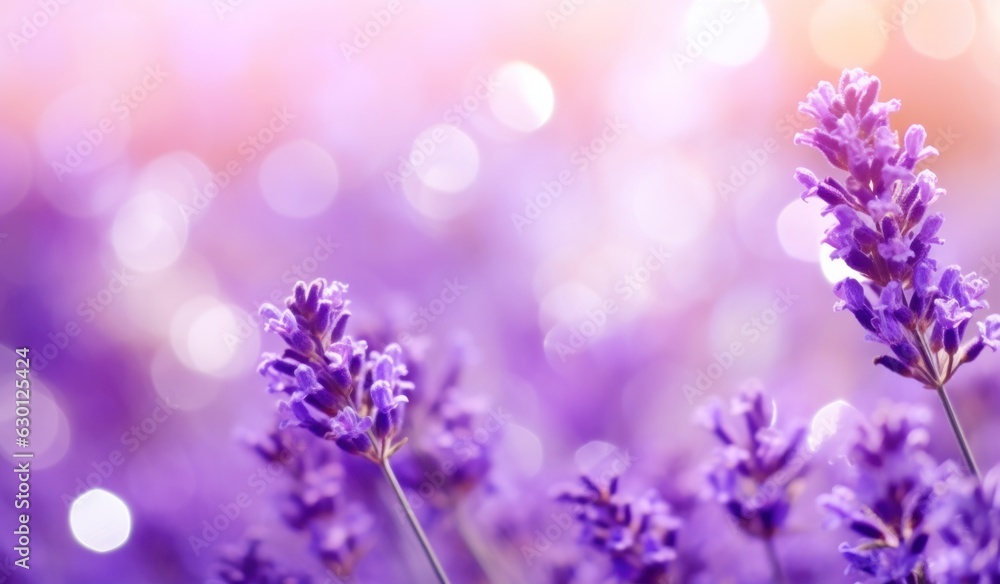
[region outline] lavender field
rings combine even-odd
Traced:
[[[986,0],[455,1],[16,0],[0,5],[0,399],[0,583],[419,584],[791,583],[984,584],[1000,582],[1000,298],[989,282],[999,280],[1000,4]]]

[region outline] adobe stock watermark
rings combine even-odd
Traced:
[[[179,408],[176,404],[171,403],[169,398],[161,397],[156,400],[154,407],[148,415],[124,431],[119,438],[120,448],[111,450],[106,457],[91,463],[92,470],[83,476],[78,476],[75,482],[76,491],[72,494],[64,493],[61,499],[67,509],[71,506],[74,500],[88,491],[100,487],[121,467],[127,462],[129,458],[159,430]]]
[[[413,311],[407,319],[406,324],[408,328],[400,333],[397,338],[397,342],[407,348],[414,339],[414,335],[422,334],[453,304],[465,293],[469,286],[461,283],[457,277],[445,280],[438,296],[425,305]]]
[[[480,76],[472,90],[459,101],[448,107],[443,114],[444,123],[459,128],[488,101],[492,98],[499,86],[494,76]]]
[[[42,345],[40,349],[33,354],[33,367],[38,371],[44,371],[52,361],[56,359],[60,353],[69,347],[73,339],[82,334],[83,326],[92,322],[111,305],[116,298],[135,280],[136,276],[127,268],[120,268],[112,271],[106,285],[82,301],[77,305],[76,313],[83,320],[69,319],[58,329],[48,333],[47,338],[49,342]]]
[[[190,203],[178,203],[182,215],[189,224],[206,210],[209,206],[231,183],[244,170],[245,166],[253,161],[279,137],[297,116],[287,111],[287,106],[272,109],[272,116],[260,129],[244,138],[236,148],[237,156],[227,162],[220,170],[213,172],[209,181],[200,186],[194,187],[194,193]]]
[[[991,279],[999,273],[1000,273],[1000,263],[994,253],[988,259],[985,255],[980,258],[980,265],[976,273],[981,276],[987,279]]]
[[[231,353],[254,335],[255,331],[260,330],[262,318],[259,313],[259,308],[266,302],[279,307],[284,307],[284,300],[287,295],[287,287],[276,287],[269,293],[264,301],[255,300],[253,304],[247,312],[247,317],[236,321],[234,330],[223,331],[222,342]],[[315,238],[316,244],[311,253],[282,273],[281,280],[284,284],[293,285],[300,281],[308,282],[312,280],[319,270],[321,265],[329,260],[341,245],[333,240],[330,235]]]
[[[438,148],[450,138],[447,126],[458,129],[493,96],[499,86],[493,76],[481,76],[472,90],[460,100],[447,108],[442,116],[443,124],[435,126],[418,136],[407,156],[398,156],[395,170],[383,172],[383,176],[390,189],[395,192],[402,184],[403,180],[411,176],[437,152]]]
[[[227,17],[232,14],[238,9],[244,6],[248,2],[245,0],[212,0],[212,6],[220,22],[224,22]]]
[[[531,541],[520,546],[519,550],[524,561],[530,567],[548,552],[559,540],[576,531],[574,517],[582,511],[583,507],[579,504],[574,504],[569,511],[561,511],[550,513],[546,524],[533,532]],[[615,449],[609,457],[603,461],[603,470],[587,473],[588,477],[599,485],[608,485],[612,479],[625,473],[629,468],[633,466],[637,459],[626,450]]]
[[[732,196],[741,190],[780,151],[783,145],[793,143],[795,134],[815,125],[815,121],[806,114],[797,111],[793,113],[789,113],[774,124],[774,131],[781,138],[769,137],[757,145],[747,149],[745,158],[730,166],[727,178],[716,182],[716,191],[724,203],[728,202]],[[940,155],[946,152],[962,137],[950,126],[938,129],[927,138],[927,144],[937,149]]]
[[[720,10],[716,16],[703,21],[697,32],[686,37],[686,43],[682,51],[675,51],[672,57],[678,72],[683,72],[685,68],[691,65],[718,41],[725,33],[728,28],[738,21],[741,14],[745,12],[754,0],[731,0],[732,8],[727,7]]]
[[[460,468],[465,463],[473,459],[479,449],[489,443],[509,424],[512,416],[500,406],[489,410],[480,420],[470,437],[457,441],[451,448],[451,458],[445,459],[438,470],[424,472],[423,480],[413,489],[404,489],[405,498],[413,510],[418,510],[432,502],[448,481]],[[395,509],[398,519],[402,521],[406,519],[406,512],[401,504],[396,504]]]
[[[571,153],[569,159],[570,166],[557,173],[552,179],[544,180],[534,195],[524,197],[525,204],[522,213],[512,213],[510,217],[515,229],[519,234],[540,218],[544,210],[548,209],[578,177],[587,172],[630,127],[616,117],[606,119],[605,124],[600,134]]]
[[[755,345],[795,303],[800,297],[792,292],[789,288],[775,290],[775,297],[771,304],[760,313],[744,321],[740,327],[740,339],[734,340],[725,348],[714,353],[711,362],[696,371],[694,382],[682,385],[682,391],[690,406],[708,390],[734,365],[737,360],[745,355],[748,347]]]
[[[265,462],[253,470],[246,480],[246,489],[240,491],[225,501],[217,505],[218,512],[202,521],[198,533],[189,535],[187,540],[193,554],[197,557],[217,542],[223,533],[239,520],[246,510],[284,474],[297,457],[304,453],[305,444],[294,444],[277,456],[277,460]]]
[[[634,260],[631,270],[614,283],[613,290],[614,294],[604,299],[597,307],[587,311],[583,320],[570,328],[569,336],[566,342],[558,341],[554,343],[553,347],[563,364],[572,356],[584,349],[590,341],[598,336],[608,324],[610,317],[618,312],[622,305],[630,300],[651,281],[652,275],[661,270],[672,255],[663,245],[649,247],[644,258]]]
[[[388,28],[403,11],[405,7],[402,0],[389,0],[384,7],[371,11],[369,19],[361,25],[355,27],[355,33],[350,42],[342,41],[339,46],[342,54],[347,62],[351,63],[353,59],[362,54],[383,31]]]
[[[583,6],[591,2],[591,0],[560,0],[556,6],[545,11],[545,18],[551,30],[555,31],[563,24],[569,21],[577,12]]]
[[[8,32],[8,41],[12,51],[16,54],[33,39],[55,19],[65,6],[69,4],[72,0],[37,0],[38,8],[28,16],[22,18],[20,26],[17,30]]]
[[[927,2],[927,0],[903,0],[894,2],[889,14],[889,18],[882,17],[877,22],[877,27],[882,37],[886,39],[893,33],[900,31],[905,25]]]
[[[64,176],[74,171],[119,127],[116,123],[122,122],[128,119],[136,108],[146,101],[151,93],[157,89],[168,76],[158,65],[146,67],[143,78],[130,88],[122,92],[110,105],[110,114],[101,118],[95,125],[80,132],[81,140],[65,148],[66,153],[62,161],[52,161],[50,165],[60,183]]]

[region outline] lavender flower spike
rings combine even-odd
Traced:
[[[859,572],[867,583],[922,582],[926,572],[925,551],[931,534],[925,519],[933,497],[937,470],[934,462],[925,450],[928,440],[926,428],[930,414],[922,407],[894,406],[885,405],[877,412],[871,425],[861,427],[849,454],[857,470],[853,488],[838,485],[829,493],[819,497],[818,503],[829,515],[828,527],[845,526],[862,539],[855,545],[842,543],[839,550],[848,562],[846,573]]]
[[[308,284],[298,281],[283,311],[267,303],[260,308],[266,331],[277,333],[288,346],[280,356],[266,352],[258,371],[268,379],[271,392],[287,396],[287,400],[279,403],[279,409],[285,418],[280,425],[282,429],[292,426],[303,427],[316,437],[332,441],[346,453],[363,457],[379,465],[394,491],[439,581],[446,584],[448,579],[427,537],[413,512],[389,462],[390,457],[406,443],[406,438],[396,439],[403,424],[403,405],[409,401],[404,392],[413,390],[413,384],[406,380],[407,371],[401,347],[393,342],[381,352],[369,350],[366,342],[353,340],[345,334],[348,316],[347,285],[320,278]],[[345,529],[323,540],[320,551],[332,561],[340,563],[346,535],[355,532],[355,528]]]
[[[222,559],[223,564],[218,573],[219,579],[228,584],[309,584],[313,581],[306,575],[291,573],[277,566],[271,560],[261,557],[259,553],[260,541],[249,540],[245,551],[234,551]]]
[[[750,384],[732,401],[731,412],[733,416],[742,418],[746,431],[739,434],[725,424],[720,404],[712,403],[699,412],[702,422],[721,443],[707,472],[707,494],[721,504],[740,530],[765,542],[777,582],[785,579],[774,549],[773,538],[784,525],[794,499],[802,487],[802,480],[808,469],[807,457],[802,455],[806,430],[800,426],[786,433],[772,426],[770,414],[765,407],[763,393],[758,386]]]
[[[639,498],[626,497],[618,492],[618,477],[612,478],[608,485],[600,485],[586,476],[581,476],[582,487],[565,488],[556,496],[559,501],[574,504],[575,517],[582,527],[582,542],[609,558],[616,581],[640,583],[669,581],[671,566],[677,558],[676,541],[681,522],[672,512],[670,507],[654,489]]]
[[[308,285],[300,281],[286,302],[287,309],[280,311],[267,303],[259,309],[265,320],[265,330],[276,333],[289,345],[281,356],[265,352],[258,371],[270,380],[270,391],[288,396],[278,407],[286,415],[281,427],[301,426],[320,438],[332,440],[345,451],[379,463],[394,454],[406,441],[394,441],[402,425],[402,409],[399,405],[409,400],[402,392],[411,390],[414,386],[405,379],[407,372],[400,345],[390,344],[382,352],[370,351],[365,341],[355,341],[345,335],[348,316],[345,284],[318,279]]]
[[[989,583],[1000,581],[1000,465],[987,473],[982,482],[965,477],[957,479],[938,504],[932,520],[938,527],[944,546],[932,557],[931,572],[936,583],[943,584]]]
[[[879,102],[880,79],[860,69],[844,70],[838,89],[824,81],[798,106],[800,111],[812,117],[818,125],[797,135],[794,142],[818,149],[832,166],[848,174],[842,181],[831,176],[821,179],[807,169],[797,169],[795,176],[805,188],[803,199],[818,198],[826,204],[822,214],[832,214],[837,222],[827,230],[824,242],[834,248],[831,257],[841,259],[860,276],[843,280],[833,290],[840,299],[834,308],[851,311],[867,333],[866,339],[884,344],[890,351],[874,361],[901,376],[913,378],[939,393],[969,468],[976,474],[975,464],[944,388],[959,367],[975,359],[985,347],[1000,350],[1000,316],[994,314],[978,324],[979,334],[963,344],[963,339],[975,312],[988,307],[982,299],[989,282],[974,273],[963,274],[957,265],[940,271],[930,252],[944,241],[938,237],[944,215],[930,213],[930,206],[946,192],[937,187],[937,177],[930,171],[916,169],[925,159],[937,155],[935,148],[925,145],[926,131],[919,124],[909,127],[900,146],[898,135],[889,127],[889,114],[899,111],[900,101]]]

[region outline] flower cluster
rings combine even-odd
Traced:
[[[219,579],[227,584],[310,584],[311,580],[308,576],[292,573],[279,568],[274,562],[261,556],[259,552],[260,540],[250,540],[247,545],[246,549],[235,552],[223,558],[221,568],[218,572]]]
[[[286,396],[280,407],[288,417],[282,424],[301,426],[320,438],[331,439],[346,452],[359,455],[376,462],[387,459],[406,442],[394,441],[402,425],[404,405],[409,401],[405,393],[414,387],[405,378],[407,372],[400,345],[393,343],[380,352],[368,349],[367,343],[345,335],[349,315],[345,284],[318,279],[308,285],[298,282],[283,311],[270,304],[263,305],[259,312],[265,320],[265,330],[276,333],[289,345],[282,355],[265,354],[258,371],[270,380],[270,391]]]
[[[373,518],[358,505],[345,505],[343,501],[344,469],[336,456],[336,448],[319,441],[297,441],[288,430],[277,430],[253,444],[254,451],[267,463],[281,466],[292,481],[285,497],[283,517],[291,529],[308,534],[312,553],[334,574],[349,574],[361,556],[367,551],[369,534],[373,524]]]
[[[855,466],[857,474],[853,488],[838,485],[828,494],[820,496],[818,504],[829,513],[831,527],[844,525],[863,539],[855,545],[841,543],[840,550],[848,562],[848,572],[857,571],[874,583],[909,582],[911,578],[923,577],[926,569],[924,555],[931,533],[926,518],[934,498],[937,475],[936,465],[925,449],[928,442],[927,425],[930,417],[926,409],[916,406],[895,405],[882,407],[873,417],[872,424],[860,426],[857,438],[850,451],[850,459]]]
[[[970,477],[956,477],[945,494],[941,497],[931,521],[936,525],[943,544],[931,563],[931,572],[937,584],[974,584],[1000,581],[1000,465],[987,473],[982,482]]]
[[[467,493],[482,482],[492,467],[491,445],[499,440],[494,434],[500,432],[506,422],[499,410],[487,412],[484,402],[463,395],[460,384],[464,355],[461,349],[457,348],[445,374],[439,391],[425,407],[414,408],[414,416],[421,429],[420,435],[411,441],[415,468],[409,470],[423,480],[427,477],[434,477],[434,483],[446,500],[440,502],[446,504]]]
[[[755,537],[766,539],[773,537],[786,521],[793,500],[801,488],[801,480],[808,470],[808,457],[803,455],[805,429],[800,426],[789,432],[783,432],[774,427],[772,416],[766,409],[762,390],[755,385],[747,385],[731,403],[731,415],[742,418],[746,429],[744,436],[725,425],[721,405],[717,402],[711,403],[699,412],[702,424],[722,443],[707,474],[709,496],[720,503],[742,531]]]
[[[582,539],[584,543],[609,558],[616,581],[640,583],[665,583],[669,581],[671,566],[677,558],[676,541],[681,522],[672,512],[671,508],[654,489],[636,499],[618,493],[618,477],[612,478],[608,485],[601,485],[586,476],[581,476],[582,487],[576,486],[562,490],[556,498],[560,501],[572,504],[575,517],[582,528]]]
[[[847,278],[836,286],[837,310],[850,310],[868,333],[866,338],[887,345],[892,353],[877,358],[875,362],[936,389],[948,381],[959,366],[976,358],[986,346],[1000,350],[1000,315],[993,314],[978,324],[979,334],[963,345],[962,341],[974,312],[988,306],[982,298],[989,282],[974,273],[963,274],[957,265],[939,271],[930,254],[933,245],[944,243],[938,236],[944,215],[928,213],[931,205],[946,192],[937,187],[937,178],[930,170],[916,170],[921,161],[937,154],[936,148],[925,145],[926,130],[915,124],[906,131],[901,148],[897,134],[889,128],[889,115],[901,108],[898,100],[879,102],[880,79],[860,69],[844,71],[838,89],[824,81],[800,105],[800,111],[816,120],[817,126],[796,135],[796,143],[815,147],[836,168],[849,173],[844,182],[829,176],[821,180],[807,169],[797,169],[796,178],[806,189],[802,198],[817,197],[826,204],[823,214],[832,214],[837,222],[828,229],[824,242],[835,248],[830,256],[841,259],[862,278]]]

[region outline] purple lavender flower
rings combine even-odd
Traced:
[[[851,448],[850,455],[857,472],[853,488],[838,485],[830,493],[820,496],[818,503],[829,515],[828,527],[845,526],[862,538],[855,546],[844,542],[839,549],[848,562],[847,573],[858,572],[870,583],[905,583],[922,581],[926,571],[925,553],[931,533],[925,520],[933,499],[937,473],[934,461],[925,450],[928,440],[927,425],[929,418],[928,410],[916,406],[896,405],[883,407],[875,414],[872,425],[860,427],[857,439]]]
[[[289,430],[277,430],[252,444],[253,449],[267,462],[282,465],[290,479],[290,485],[285,494],[282,507],[284,520],[292,530],[308,534],[312,551],[328,570],[338,575],[351,574],[355,565],[368,549],[373,519],[361,506],[345,504],[343,496],[344,469],[337,456],[337,449],[325,442],[297,440]]]
[[[843,72],[838,89],[823,81],[798,108],[816,120],[817,126],[797,135],[795,142],[817,148],[833,166],[849,173],[843,183],[831,176],[821,180],[807,169],[798,169],[795,176],[806,188],[803,198],[817,197],[827,204],[823,213],[833,215],[837,223],[828,230],[824,242],[835,248],[831,256],[845,261],[863,279],[847,278],[836,286],[837,310],[850,310],[868,333],[866,338],[887,345],[892,352],[874,360],[894,372],[920,381],[931,388],[941,388],[961,365],[975,359],[985,347],[1000,349],[1000,317],[992,315],[979,325],[979,335],[963,345],[962,340],[975,311],[988,307],[982,297],[989,283],[974,273],[962,275],[959,266],[951,266],[938,273],[936,262],[930,257],[931,246],[944,243],[937,235],[943,222],[942,214],[929,214],[930,206],[945,193],[930,170],[916,170],[919,163],[938,152],[925,144],[926,132],[919,124],[909,127],[900,146],[897,134],[889,128],[889,114],[900,110],[900,101],[878,102],[880,80],[858,68]]]
[[[311,579],[304,575],[288,572],[276,566],[274,562],[259,555],[260,541],[252,540],[247,543],[246,551],[242,550],[230,554],[222,559],[222,566],[218,573],[219,579],[228,584],[311,584]]]
[[[785,523],[793,501],[802,486],[802,479],[808,470],[807,457],[802,455],[806,430],[800,426],[788,432],[782,432],[773,426],[761,389],[755,385],[747,385],[732,402],[731,414],[742,418],[747,431],[739,434],[724,423],[721,407],[718,402],[711,403],[699,412],[702,422],[722,444],[715,453],[715,459],[707,473],[709,495],[722,505],[743,532],[754,537],[770,540]]]
[[[402,360],[402,348],[394,343],[388,346],[383,354],[373,353],[372,358],[374,365],[371,370],[371,381],[369,389],[372,404],[376,410],[374,424],[375,428],[374,433],[378,440],[389,441],[399,432],[402,422],[402,405],[410,401],[402,392],[412,389],[413,384],[403,379],[408,370]]]
[[[397,497],[439,581],[448,584],[448,578],[428,539],[408,502],[388,459],[406,443],[406,438],[396,440],[402,426],[404,406],[410,399],[404,393],[413,389],[399,344],[391,343],[381,351],[369,351],[366,341],[356,341],[345,335],[348,316],[345,284],[319,278],[308,285],[298,282],[283,312],[268,303],[261,307],[260,313],[265,319],[265,330],[277,333],[289,345],[281,356],[265,353],[258,371],[268,379],[270,391],[287,397],[278,406],[284,417],[279,428],[302,427],[317,437],[335,442],[342,451],[368,459],[379,466]],[[359,549],[356,535],[367,530],[368,522],[362,514],[344,523],[313,532],[313,548],[328,565],[338,568],[351,563]]]
[[[411,471],[417,483],[433,476],[442,496],[439,502],[442,506],[452,505],[482,482],[492,467],[491,444],[496,443],[506,421],[500,409],[488,413],[484,402],[467,397],[461,390],[460,381],[465,352],[457,346],[438,392],[427,406],[414,411],[423,432],[412,442],[416,466]]]
[[[955,477],[937,504],[930,521],[936,525],[943,544],[938,552],[932,556],[931,572],[937,584],[984,584],[1000,581],[1000,465],[987,473],[982,482],[970,477]]]
[[[390,344],[381,352],[368,350],[367,342],[356,341],[345,335],[349,316],[346,284],[318,279],[308,285],[300,281],[287,301],[284,312],[269,304],[262,305],[260,312],[265,319],[265,330],[277,333],[289,346],[282,355],[264,353],[259,372],[268,378],[270,391],[287,397],[279,406],[284,416],[282,427],[301,426],[318,437],[332,440],[345,451],[378,462],[392,455],[406,440],[394,442],[402,423],[403,410],[400,406],[409,400],[403,393],[414,387],[405,378],[407,371],[399,344]]]
[[[612,478],[608,485],[600,485],[586,476],[581,476],[582,488],[577,486],[564,489],[558,494],[557,500],[574,505],[574,514],[582,529],[582,542],[609,558],[616,581],[642,583],[669,582],[671,566],[677,558],[676,541],[681,522],[672,512],[670,507],[654,489],[637,498],[627,497],[618,492],[618,477]]]

